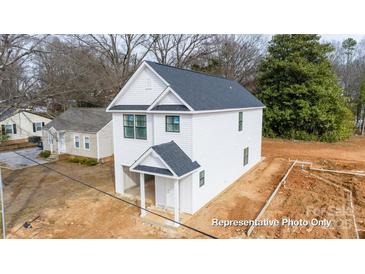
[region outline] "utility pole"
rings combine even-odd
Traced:
[[[3,239],[6,239],[6,232],[5,217],[5,213],[4,200],[3,189],[3,185],[1,173],[1,167],[0,170],[0,198],[1,202],[2,216],[2,225]]]

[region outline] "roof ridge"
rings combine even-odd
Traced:
[[[159,65],[164,66],[175,69],[180,70],[182,70],[193,73],[201,74],[205,76],[209,76],[211,77],[218,78],[229,81],[235,81],[237,80],[227,78],[227,77],[216,75],[211,74],[198,71],[190,69],[182,68],[177,67],[165,64],[163,64],[153,61],[147,61],[145,62],[153,63]]]

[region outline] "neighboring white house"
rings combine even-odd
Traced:
[[[30,111],[13,108],[0,109],[0,116],[1,134],[10,136],[8,140],[13,141],[28,141],[28,137],[35,136],[42,137],[42,131],[43,127],[51,121],[51,117],[45,113],[35,113]]]
[[[102,160],[113,155],[113,139],[112,114],[105,112],[105,108],[70,108],[57,117],[50,123],[45,126],[43,133],[43,144],[44,150],[48,150],[55,154],[64,154],[88,157]]]
[[[264,106],[259,100],[235,81],[219,77],[151,62],[145,61],[128,81],[106,110],[113,114],[115,177],[116,192],[120,194],[127,192],[129,188],[139,186],[141,198],[141,207],[145,208],[145,174],[154,176],[154,200],[157,207],[174,209],[175,220],[179,220],[179,212],[194,213],[261,160],[262,112]],[[145,215],[142,209],[140,215]]]

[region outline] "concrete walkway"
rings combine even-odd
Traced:
[[[19,169],[31,166],[33,166],[37,165],[36,163],[23,157],[19,155],[18,155],[12,151],[7,151],[9,152],[0,152],[0,166],[6,167],[12,169]],[[52,160],[47,160],[40,157],[38,157],[38,155],[41,151],[41,149],[37,147],[33,148],[28,148],[24,149],[16,150],[16,152],[39,163],[47,163],[51,161]]]

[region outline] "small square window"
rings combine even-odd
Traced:
[[[11,125],[7,124],[9,125],[5,125],[5,134],[12,134],[13,132],[13,125],[9,124]]]
[[[180,116],[166,116],[166,132],[174,132],[179,133],[180,131]]]
[[[201,171],[199,174],[199,187],[200,187],[204,186],[205,182],[205,171]]]
[[[35,122],[35,130],[37,131],[41,131],[42,129],[42,123],[41,122],[37,122],[36,124]]]

